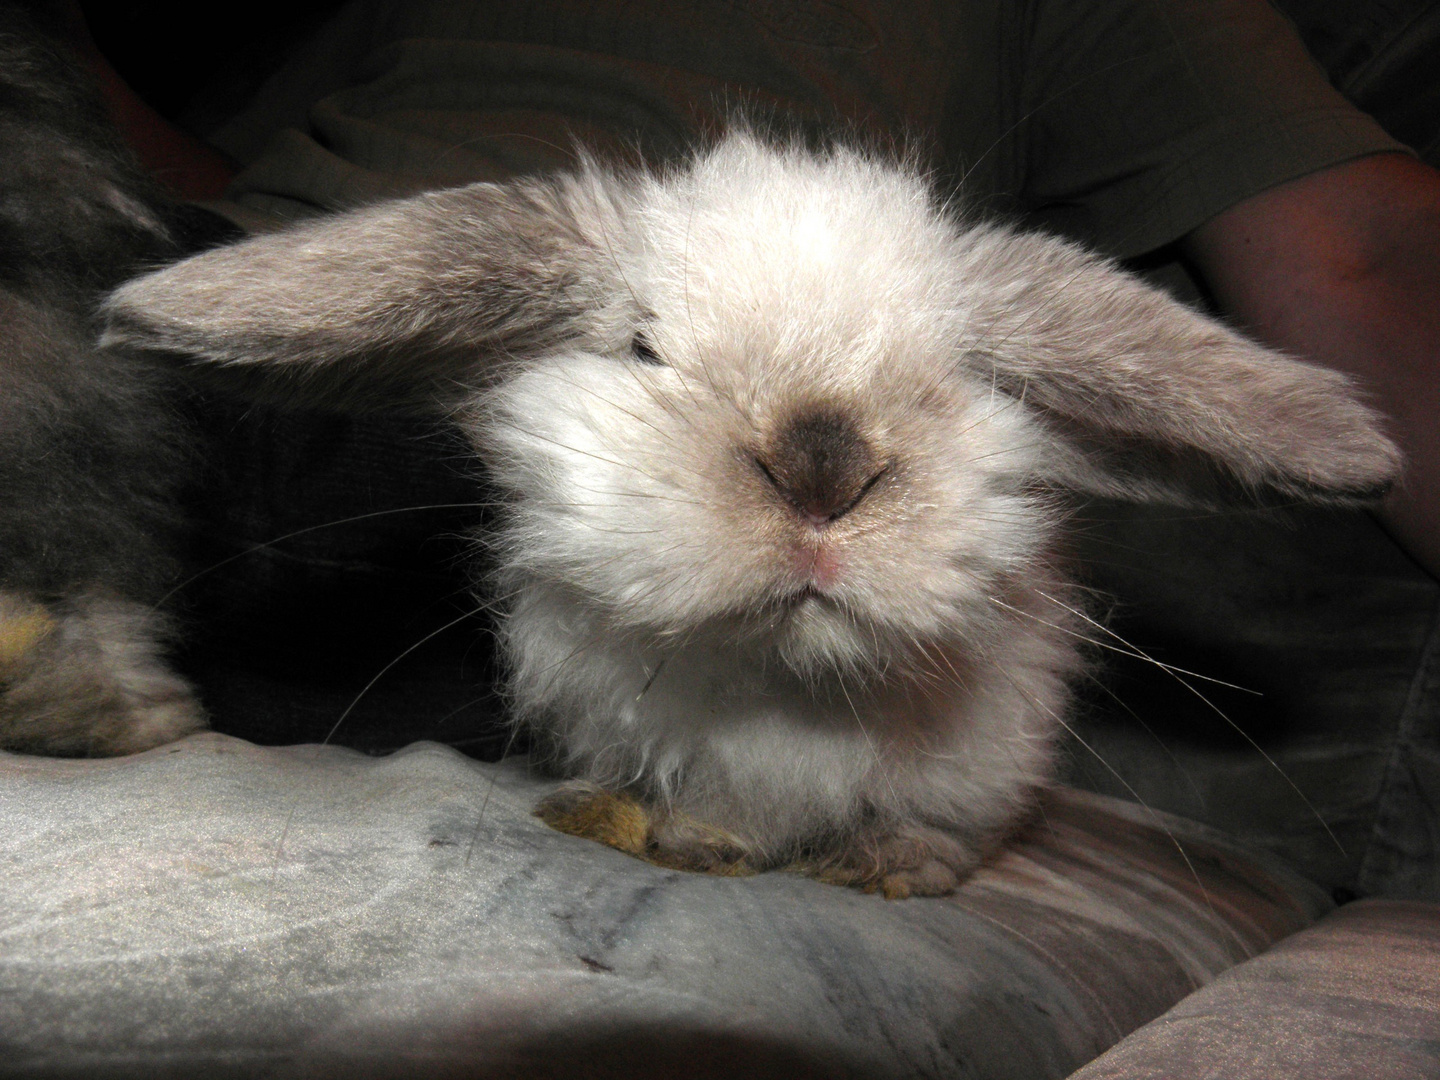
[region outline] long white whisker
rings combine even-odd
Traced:
[[[991,603],[1093,646],[1147,662],[1162,670],[1175,674],[1185,675],[1227,688],[1258,696],[1263,696],[1260,692],[1212,677],[1167,664],[1144,653],[1104,625],[1088,617],[1084,613],[1057,600],[1037,590],[1038,595],[1082,619],[1104,633],[1120,641],[1125,648],[1116,646],[1070,629],[993,597],[989,598]]]
[[[1169,674],[1217,715],[1232,729],[1241,736],[1286,783],[1320,824],[1341,855],[1346,854],[1345,848],[1328,823],[1304,792],[1276,761],[1253,737],[1173,668],[1160,662],[1129,642],[1123,643],[1134,650],[1139,658],[1149,661]],[[1045,598],[1063,607],[1061,603],[1047,596]],[[1078,612],[1087,621],[1094,622]]]
[[[1077,731],[1059,712],[1033,697],[1005,672],[1006,679],[1019,695],[1033,707],[1047,714],[1100,763],[1125,789],[1131,796],[1151,817],[1179,853],[1195,882],[1207,906],[1223,927],[1229,928],[1229,923],[1220,918],[1211,898],[1188,853],[1157,811],[1146,802],[1129,782],[1092,746]],[[1237,932],[1231,929],[1231,933],[1244,945]]]
[[[195,582],[231,563],[291,539],[313,532],[365,520],[397,514],[447,509],[484,509],[500,505],[497,501],[473,501],[460,503],[431,504],[375,511],[334,520],[302,528],[253,545],[238,553],[221,560],[186,578],[167,592],[151,607],[156,611],[172,597]]]

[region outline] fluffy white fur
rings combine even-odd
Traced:
[[[613,356],[565,352],[515,375],[472,409],[472,429],[499,482],[518,495],[504,543],[500,592],[515,596],[503,628],[519,716],[552,736],[567,771],[613,787],[633,787],[681,816],[721,828],[760,864],[776,864],[902,831],[938,827],[963,842],[943,847],[963,872],[1045,779],[1073,658],[1065,612],[1039,593],[1063,591],[1050,567],[1056,519],[1044,500],[1025,493],[1044,436],[1015,401],[956,368],[975,316],[951,256],[955,238],[913,178],[851,158],[843,166],[799,155],[780,160],[753,144],[736,144],[680,179],[645,182],[636,194],[637,229],[614,255],[645,314],[645,334],[664,366],[616,362]],[[820,407],[849,417],[886,465],[885,475],[848,514],[817,527],[779,497],[753,461],[800,411]],[[656,843],[689,843],[660,829]]]
[[[913,171],[845,148],[816,153],[734,134],[672,173],[617,176],[588,163],[576,175],[429,195],[212,253],[126,286],[111,300],[109,341],[300,376],[284,385],[310,398],[433,397],[456,405],[477,450],[512,502],[495,548],[516,719],[540,735],[569,775],[635,795],[650,808],[653,852],[680,864],[706,865],[708,850],[761,867],[797,862],[896,894],[948,891],[1013,827],[1048,777],[1081,631],[1059,562],[1059,488],[1142,497],[1253,495],[1351,500],[1383,491],[1399,459],[1343,377],[1272,354],[1065,242],[956,219]]]

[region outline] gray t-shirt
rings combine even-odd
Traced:
[[[695,0],[682,4],[648,0],[356,0],[267,84],[250,108],[214,135],[214,142],[247,165],[230,194],[241,206],[286,218],[352,206],[390,195],[565,165],[578,141],[607,152],[665,158],[740,113],[903,147],[919,154],[976,209],[1025,218],[1125,258],[1161,248],[1250,194],[1342,160],[1402,147],[1331,88],[1284,19],[1260,0],[1113,0],[1109,2],[965,0]]]

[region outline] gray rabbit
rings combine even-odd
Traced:
[[[93,90],[29,15],[13,5],[0,5],[0,747],[56,754],[121,754],[177,738],[205,724],[191,689],[161,659],[172,627],[154,607],[177,573],[176,543],[184,524],[177,500],[191,460],[189,435],[177,409],[174,371],[137,355],[106,353],[94,346],[96,303],[124,279],[192,251],[204,221],[174,203],[140,170],[115,135]]]

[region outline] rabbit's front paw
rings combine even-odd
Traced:
[[[623,792],[617,793],[583,780],[567,783],[539,803],[535,814],[555,830],[601,843],[661,867],[724,876],[743,876],[757,872],[747,859],[745,846],[729,833],[677,813],[659,810]]]
[[[980,853],[958,838],[941,830],[919,826],[901,826],[890,830],[869,830],[858,835],[839,854],[813,862],[798,864],[796,869],[827,883],[858,887],[867,892],[879,892],[889,899],[901,899],[913,896],[937,896],[952,893],[980,862]]]
[[[56,605],[44,605],[13,593],[0,592],[0,747],[27,752],[71,756],[108,756],[135,753],[182,737],[206,726],[205,716],[188,683],[170,670],[159,657],[165,622],[143,605],[112,597],[88,596]]]

